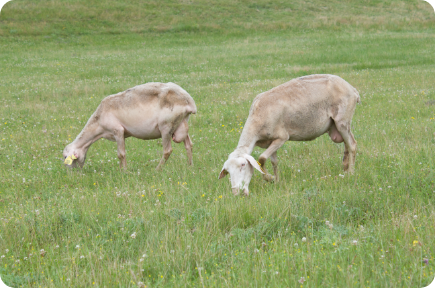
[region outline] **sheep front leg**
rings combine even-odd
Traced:
[[[266,167],[265,167],[268,156],[267,158],[264,154],[264,152],[260,157],[258,161],[262,169],[265,174],[263,174],[263,179],[267,181],[268,182],[272,182],[274,179],[274,177],[267,172]]]
[[[273,167],[275,179],[278,183],[279,178],[278,175],[278,166],[277,151],[275,151],[270,157],[271,162]]]
[[[156,170],[160,170],[162,166],[167,160],[172,152],[171,139],[171,135],[167,133],[165,134],[164,134],[162,138],[163,150],[163,156],[161,160],[156,169]]]
[[[127,169],[126,164],[126,157],[125,146],[124,129],[122,128],[120,129],[115,129],[114,132],[114,136],[117,143],[117,150],[119,161],[120,169],[122,169],[122,167],[125,171]]]
[[[260,156],[259,158],[259,162],[265,172],[265,174],[263,174],[263,179],[269,182],[276,180],[277,174],[277,164],[276,151],[288,140],[286,139],[275,139],[270,145]],[[275,177],[266,172],[265,167],[264,168],[266,160],[267,160],[270,156],[274,170]]]

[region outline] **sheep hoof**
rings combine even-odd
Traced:
[[[238,196],[239,194],[239,189],[237,188],[232,188],[232,192],[234,196]]]
[[[268,174],[264,174],[266,175],[263,175],[264,180],[266,180],[268,182],[274,182],[276,178],[275,176]]]

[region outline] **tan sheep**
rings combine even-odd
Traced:
[[[287,141],[307,141],[312,140],[327,132],[334,143],[344,142],[345,146],[343,162],[344,171],[352,172],[354,167],[356,152],[356,142],[351,131],[351,121],[355,110],[356,104],[360,102],[360,97],[358,91],[342,78],[334,75],[323,75],[319,74],[297,78],[258,95],[251,106],[248,118],[241,134],[237,148],[230,154],[219,175],[220,179],[230,174],[233,193],[237,195],[241,187],[245,195],[249,194],[248,186],[253,174],[254,168],[261,172],[265,180],[270,181],[274,179],[278,180],[277,167],[277,150]],[[260,155],[258,164],[250,154],[256,146],[267,149]],[[264,165],[269,156],[273,167],[275,176],[269,174],[264,170]]]
[[[125,138],[132,137],[145,140],[162,138],[163,150],[163,156],[156,169],[160,169],[172,153],[171,139],[177,143],[184,141],[189,163],[192,166],[192,143],[188,133],[188,123],[189,115],[198,112],[193,98],[183,89],[174,83],[154,83],[154,82],[136,86],[125,91],[104,98],[83,129],[73,142],[66,146],[63,152],[64,162],[67,167],[83,167],[88,149],[97,139],[104,138],[117,143],[118,157],[120,161],[120,167],[126,168]]]

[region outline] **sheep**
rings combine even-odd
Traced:
[[[133,137],[145,140],[162,138],[163,150],[163,156],[156,169],[159,170],[169,157],[172,151],[171,138],[176,143],[184,142],[188,158],[188,164],[193,165],[192,158],[192,142],[188,133],[188,121],[190,114],[196,114],[197,110],[194,100],[184,89],[173,83],[163,83],[151,82],[131,88],[123,92],[108,96],[103,99],[82,130],[73,142],[66,146],[63,152],[64,162],[67,167],[73,168],[79,166],[80,168],[84,165],[88,148],[96,141],[101,138],[116,142],[120,168],[126,169],[125,137]]]
[[[317,74],[297,78],[256,96],[252,104],[236,149],[230,154],[219,175],[219,180],[229,174],[233,195],[239,195],[239,189],[243,189],[244,195],[249,195],[248,187],[253,174],[254,169],[258,170],[266,181],[278,181],[277,166],[278,162],[277,151],[286,141],[311,141],[327,132],[333,142],[340,143],[344,141],[345,147],[343,161],[343,170],[353,173],[356,154],[356,142],[351,131],[351,121],[356,107],[356,103],[360,103],[360,97],[358,91],[343,79],[334,75],[324,74]],[[258,162],[250,155],[256,145],[267,150],[260,155]],[[264,167],[266,160],[270,157],[275,176],[268,174]]]

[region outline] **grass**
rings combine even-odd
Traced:
[[[124,1],[106,0],[41,0],[37,2],[22,0],[15,0],[6,4],[2,12],[0,32],[0,36],[45,35],[90,35],[136,33],[171,33],[184,32],[198,34],[214,33],[225,34],[241,34],[280,30],[285,31],[338,31],[352,28],[360,31],[399,30],[414,28],[426,29],[433,26],[433,10],[429,4],[423,1],[385,1],[375,0],[353,1],[288,1],[266,0],[247,1],[207,0]]]
[[[433,49],[435,42],[433,27],[435,17],[427,3],[407,1],[331,1],[322,9],[315,0],[305,6],[300,3],[288,4],[292,12],[288,21],[284,14],[287,4],[272,1],[242,2],[222,2],[204,9],[206,1],[156,2],[138,3],[159,17],[143,17],[142,10],[122,1],[96,1],[86,10],[82,1],[40,1],[41,5],[15,0],[6,4],[0,15],[1,76],[0,91],[0,276],[11,287],[405,287],[425,287],[434,279],[435,261],[435,171],[435,104]],[[223,164],[236,145],[253,98],[260,93],[296,77],[314,73],[329,73],[341,76],[359,90],[362,100],[353,117],[353,129],[358,145],[355,175],[343,175],[341,164],[343,145],[334,144],[326,134],[311,142],[288,142],[279,151],[280,183],[265,183],[257,173],[250,184],[250,197],[233,197],[228,179],[216,180]],[[96,142],[90,149],[84,169],[67,174],[60,159],[63,148],[74,139],[103,97],[149,81],[175,82],[188,91],[196,101],[199,113],[190,118],[190,131],[194,144],[194,166],[189,168],[183,146],[174,144],[174,151],[162,172],[154,171],[162,154],[161,140],[145,141],[130,138],[126,141],[128,172],[119,171],[115,144],[105,140]],[[253,155],[257,159],[263,149],[255,148]],[[190,26],[195,20],[195,29],[176,28]],[[262,17],[250,17],[255,10]]]

